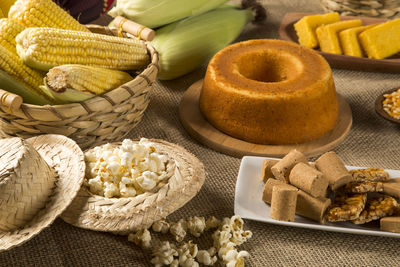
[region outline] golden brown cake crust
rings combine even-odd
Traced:
[[[210,62],[208,66],[200,98],[200,109],[210,123],[218,129],[234,137],[250,142],[264,144],[289,144],[306,142],[319,137],[333,129],[337,122],[338,108],[335,88],[330,67],[326,61],[316,52],[293,43],[285,41],[266,40],[252,40],[234,44],[227,47],[216,54]]]

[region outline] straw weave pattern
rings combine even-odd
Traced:
[[[36,235],[55,220],[66,208],[71,202],[76,195],[83,181],[84,176],[85,166],[82,152],[76,143],[63,136],[57,135],[45,135],[36,137],[27,140],[27,147],[32,149],[30,153],[22,155],[28,159],[23,159],[17,164],[21,169],[16,171],[17,177],[12,177],[19,180],[9,180],[15,183],[14,188],[18,189],[18,183],[21,183],[21,190],[15,190],[14,195],[22,201],[8,206],[8,214],[13,215],[13,210],[18,211],[17,216],[21,215],[23,220],[9,220],[7,226],[16,221],[19,223],[17,228],[7,230],[3,229],[0,230],[0,252],[10,249],[27,241]],[[23,186],[24,182],[28,178],[35,178],[34,184],[27,187]],[[43,180],[50,178],[50,192],[46,192],[42,189],[43,185],[47,191],[49,183]],[[28,172],[33,171],[32,168],[39,172],[33,176],[26,176]],[[34,210],[28,206],[31,205],[39,205]],[[46,167],[47,164],[55,170],[56,175],[51,168]],[[1,199],[6,195],[0,192]],[[46,175],[42,178],[38,175]],[[4,141],[9,141],[14,139],[8,139]],[[2,216],[1,221],[5,220]],[[12,218],[10,215],[7,219]],[[40,162],[43,160],[47,162]]]
[[[151,63],[131,81],[103,95],[92,98],[80,103],[49,106],[51,105],[39,106],[35,105],[23,104],[20,109],[11,111],[8,107],[0,106],[0,129],[4,132],[5,136],[18,136],[27,138],[42,134],[61,134],[69,137],[74,140],[84,149],[89,147],[107,142],[118,141],[125,136],[141,121],[143,114],[149,103],[149,93],[156,78],[158,71],[158,54],[148,42],[147,47],[151,59]],[[97,26],[92,26],[88,27],[94,32],[108,35],[117,33],[106,27]]]
[[[164,218],[171,213],[181,207],[197,194],[204,182],[205,178],[205,173],[203,164],[193,155],[180,146],[160,140],[151,140],[159,154],[166,154],[169,158],[169,162],[167,165],[167,171],[170,177],[167,182],[154,192],[146,192],[137,196],[128,198],[107,198],[91,194],[88,190],[86,186],[83,185],[77,196],[69,207],[61,216],[65,221],[79,227],[100,231],[108,231],[118,233],[125,233],[131,231],[135,231],[150,227],[154,221]]]
[[[11,138],[0,141],[0,149],[3,153],[0,168],[4,170],[3,174],[6,178],[1,181],[0,190],[0,231],[14,230],[30,221],[38,211],[44,207],[48,196],[54,186],[55,174],[30,144],[18,138]]]

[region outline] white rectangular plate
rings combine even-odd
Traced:
[[[400,233],[394,233],[382,231],[379,228],[378,224],[371,223],[364,225],[357,225],[350,222],[340,222],[321,224],[296,214],[294,222],[289,222],[274,220],[269,217],[270,211],[270,206],[262,201],[262,195],[264,183],[260,180],[263,157],[246,156],[242,159],[236,184],[234,210],[236,215],[239,215],[243,218],[264,222],[281,225],[306,228],[329,231],[357,234],[373,235],[391,237],[400,237]],[[386,170],[389,174],[391,178],[400,177],[400,170]],[[364,167],[346,166],[349,170],[354,169],[362,168]]]

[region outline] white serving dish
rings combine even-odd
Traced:
[[[288,222],[275,220],[269,217],[270,211],[270,206],[262,201],[262,195],[264,184],[260,179],[261,173],[262,162],[265,157],[244,156],[242,159],[239,171],[236,185],[235,196],[234,211],[236,215],[240,215],[242,218],[269,223],[274,224],[288,226],[330,231],[346,233],[382,236],[391,237],[400,237],[400,233],[394,233],[382,231],[379,228],[379,224],[375,223],[370,223],[363,225],[357,225],[350,222],[340,222],[321,224],[296,214],[294,222]],[[400,170],[386,170],[389,174],[391,178],[400,177]],[[364,167],[346,166],[349,170],[354,169],[362,168]]]

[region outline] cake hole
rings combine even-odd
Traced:
[[[298,76],[302,68],[302,63],[296,58],[295,58],[289,54],[284,53],[281,51],[263,51],[261,52],[255,52],[243,54],[239,59],[237,63],[239,73],[245,77],[252,80],[269,83],[280,82],[292,79]]]

